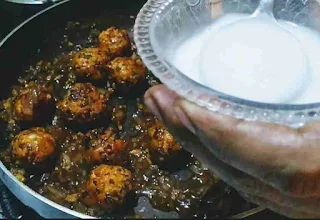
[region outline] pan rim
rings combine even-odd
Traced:
[[[4,45],[7,40],[11,37],[20,29],[25,25],[31,21],[32,20],[48,11],[65,3],[70,1],[72,0],[64,0],[62,1],[57,3],[46,8],[35,14],[21,23],[9,32],[0,42],[0,48]]]

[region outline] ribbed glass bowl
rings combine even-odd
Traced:
[[[134,38],[139,54],[146,65],[153,73],[157,77],[169,88],[188,100],[213,111],[239,118],[249,120],[256,120],[268,122],[284,124],[295,127],[299,127],[308,122],[320,119],[320,93],[318,103],[303,104],[299,105],[281,104],[272,104],[256,102],[242,99],[224,94],[218,91],[213,90],[199,84],[177,70],[174,66],[170,64],[170,58],[165,55],[172,51],[183,41],[192,35],[213,22],[216,19],[227,13],[252,13],[257,7],[260,1],[256,0],[149,0],[144,6],[138,14],[134,28]],[[294,23],[307,26],[320,32],[320,2],[316,0],[275,0],[275,4],[274,11],[276,19],[286,20]]]

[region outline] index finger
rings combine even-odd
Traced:
[[[185,100],[176,100],[174,107],[179,118],[188,119],[193,126],[197,134],[213,154],[225,162],[282,190],[298,196],[311,196],[320,194],[320,151],[319,147],[320,141],[320,124],[317,122],[306,126],[300,129],[294,129],[287,126],[262,122],[256,122],[241,120],[228,116],[209,111]],[[185,114],[182,116],[178,115]]]

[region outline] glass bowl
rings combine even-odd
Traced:
[[[228,13],[246,13],[250,14],[255,11],[259,3],[259,0],[149,0],[143,7],[137,16],[134,28],[134,38],[138,52],[146,66],[169,88],[188,100],[208,109],[213,111],[232,116],[236,118],[250,120],[257,120],[267,122],[283,124],[295,127],[301,126],[308,122],[320,119],[320,93],[318,103],[311,103],[298,105],[284,104],[273,104],[251,101],[231,96],[208,88],[189,78],[174,67],[170,62],[170,58],[165,55],[174,50],[178,45],[193,34],[210,24],[216,19]],[[316,0],[275,0],[274,12],[276,19],[286,20],[301,25],[307,26],[320,32],[320,3]]]

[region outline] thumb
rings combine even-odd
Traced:
[[[212,150],[215,155],[226,162],[230,163],[228,155],[233,154],[241,161],[246,161],[250,163],[268,166],[281,165],[298,153],[303,140],[296,130],[289,127],[285,126],[262,122],[254,122],[242,120],[210,111],[197,105],[183,99],[163,85],[159,85],[151,88],[145,95],[145,101],[147,106],[167,125],[176,125],[185,127],[191,132],[195,134]]]
[[[289,159],[298,154],[303,140],[296,130],[289,127],[285,126],[262,122],[254,122],[242,120],[210,111],[197,105],[183,99],[163,85],[159,85],[151,88],[145,95],[145,100],[146,104],[165,124],[169,125],[182,126],[186,128],[191,132],[197,135],[206,146],[219,158],[228,163],[232,164],[235,158],[230,158],[230,155],[234,155],[240,161],[241,161],[268,167],[268,166],[277,167],[283,165]]]

